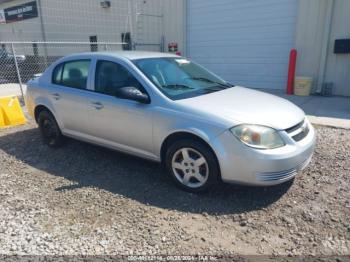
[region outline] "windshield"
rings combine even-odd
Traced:
[[[152,58],[135,60],[134,63],[158,88],[162,92],[168,97],[174,100],[189,98],[223,90],[232,87],[231,85],[217,76],[195,63],[183,58],[179,57],[177,58]]]

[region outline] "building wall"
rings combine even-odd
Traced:
[[[122,42],[121,34],[125,32],[131,32],[133,41],[137,43],[149,44],[154,43],[160,44],[164,34],[165,41],[175,41],[179,42],[181,48],[183,48],[183,0],[111,0],[111,8],[100,8],[100,0],[62,0],[58,1],[46,0],[37,0],[38,6],[41,1],[42,14],[37,18],[6,24],[0,24],[0,41],[50,41],[89,42],[89,36],[97,36],[99,42]],[[58,47],[54,45],[45,45],[49,52],[54,53],[60,52],[59,55],[76,51],[89,51],[90,45],[82,45],[73,47],[65,46]],[[29,0],[15,0],[0,4],[0,9],[31,1]],[[138,45],[137,50],[150,50],[159,51],[159,46],[143,45]],[[32,49],[28,47],[23,51],[28,52]],[[42,19],[44,30],[42,30],[41,19]],[[113,46],[114,50],[118,46]]]
[[[308,76],[313,78],[313,88],[314,92],[319,91],[324,82],[333,82],[335,94],[350,96],[350,54],[333,54],[335,39],[350,38],[350,17],[349,13],[350,7],[350,1],[346,0],[312,0],[304,1],[300,0],[298,23],[297,29],[296,46],[298,52],[297,75],[302,76]]]
[[[335,89],[335,94],[345,96],[350,96],[350,54],[333,54],[335,39],[350,39],[350,0],[336,0],[335,3],[333,12],[332,21],[331,31],[329,39],[329,46],[327,54],[327,61],[325,77],[325,82],[333,82]]]
[[[184,54],[186,54],[186,32],[185,28],[186,22],[186,4],[187,0],[161,0],[165,3],[164,14],[165,19],[164,19],[165,41],[166,45],[171,42],[177,42],[179,45],[179,51]]]
[[[42,35],[40,29],[40,23],[39,18],[30,19],[13,23],[5,24],[0,24],[0,41],[42,41]],[[0,4],[0,9],[3,9],[25,3],[31,1],[27,0],[15,0],[13,1],[8,1],[4,3]]]
[[[296,41],[296,48],[298,51],[297,75],[313,77],[314,81],[314,85],[313,89],[316,89],[318,72],[319,72],[320,59],[322,51],[322,44],[324,36],[325,16],[326,16],[327,6],[326,0],[310,0],[308,1],[300,1],[298,13],[298,17]]]

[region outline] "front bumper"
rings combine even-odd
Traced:
[[[297,173],[307,167],[311,160],[314,151],[316,138],[314,129],[308,121],[306,122],[310,130],[307,136],[301,140],[297,142],[290,137],[286,131],[280,131],[280,134],[286,142],[285,146],[280,148],[268,150],[260,150],[249,147],[245,145],[240,141],[234,137],[230,131],[225,132],[211,143],[217,156],[220,166],[222,181],[230,183],[235,183],[260,186],[266,186],[280,184],[292,179],[297,175]]]

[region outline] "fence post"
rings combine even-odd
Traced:
[[[21,92],[21,95],[24,103],[24,100],[25,102],[24,97],[23,87],[22,84],[21,77],[18,64],[16,55],[14,45],[15,44],[11,43],[12,54],[13,54],[16,70],[18,79]]]

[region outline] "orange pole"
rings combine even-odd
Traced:
[[[292,95],[294,92],[294,84],[296,68],[297,55],[297,51],[296,49],[292,49],[290,53],[289,66],[288,75],[287,88],[286,92],[288,95]]]

